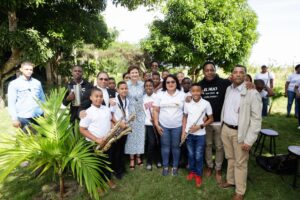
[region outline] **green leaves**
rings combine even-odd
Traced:
[[[42,169],[41,176],[48,170],[53,170],[54,173],[62,177],[66,168],[71,168],[74,176],[81,185],[85,185],[89,193],[95,199],[100,199],[96,189],[106,187],[106,179],[101,176],[102,172],[101,169],[111,170],[107,166],[107,162],[103,159],[105,155],[96,155],[92,148],[93,144],[87,142],[78,132],[78,126],[74,127],[76,131],[73,134],[73,126],[70,122],[69,116],[67,115],[65,110],[61,110],[60,107],[66,91],[62,90],[52,90],[45,103],[40,104],[44,112],[44,116],[35,119],[36,123],[31,125],[32,128],[27,130],[29,134],[25,134],[21,129],[15,135],[1,134],[0,147],[0,181],[2,181],[17,167],[24,161],[29,161],[29,166],[33,172],[38,169]]]
[[[229,71],[233,65],[243,62],[248,56],[254,43],[257,39],[257,34],[256,30],[257,22],[257,18],[255,14],[249,7],[245,0],[226,0],[222,1],[216,0],[169,0],[165,9],[165,16],[163,20],[154,21],[150,27],[150,35],[142,44],[143,49],[151,54],[156,59],[172,63],[191,66],[192,71],[206,60],[214,60],[220,66]]]

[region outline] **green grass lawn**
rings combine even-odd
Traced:
[[[210,199],[208,200],[230,199],[234,189],[223,190],[218,187],[213,177],[204,178],[204,182],[200,189],[196,189],[194,182],[187,182],[185,178],[188,172],[184,169],[180,169],[178,178],[170,176],[166,177],[161,177],[161,170],[154,168],[153,171],[148,171],[142,167],[128,172],[121,181],[116,181],[118,187],[114,190],[109,190],[102,199],[107,200],[112,200],[121,199],[125,200],[140,199],[146,200],[155,199],[171,200],[178,199]],[[281,176],[267,172],[256,165],[255,159],[252,155],[249,162],[249,177],[246,195],[246,199],[250,200],[269,199],[280,200],[284,199],[291,200],[300,198],[300,189],[293,189],[291,186],[292,180],[292,176]],[[42,186],[53,182],[52,176],[37,179],[24,168],[22,169],[17,169],[4,183],[0,185],[0,199],[18,200],[33,199],[57,199],[52,195],[43,198],[41,191]],[[263,119],[263,128],[271,128],[278,131],[280,135],[277,139],[277,153],[286,154],[288,145],[300,145],[300,130],[297,130],[297,120],[294,118],[287,118],[283,115],[276,114]],[[0,128],[1,132],[11,133],[15,130],[11,127],[11,122],[5,109],[1,114]],[[67,199],[89,199],[89,196],[84,189],[79,186]],[[223,169],[223,177],[225,177],[226,169]],[[300,177],[298,183],[300,187]],[[278,103],[285,100],[281,99]]]

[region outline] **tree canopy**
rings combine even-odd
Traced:
[[[164,61],[176,65],[186,65],[191,67],[190,74],[195,76],[199,71],[199,65],[202,65],[205,60],[213,60],[219,66],[226,70],[230,70],[234,64],[242,63],[246,61],[250,53],[252,46],[257,39],[258,35],[256,31],[257,21],[257,17],[253,10],[248,5],[246,0],[226,0],[222,1],[216,0],[169,0],[165,8],[164,15],[164,19],[155,20],[150,26],[150,35],[142,42],[142,46],[145,51],[152,55],[153,59]]]

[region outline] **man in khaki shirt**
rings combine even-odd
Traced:
[[[232,199],[235,200],[243,200],[246,189],[247,175],[247,168],[249,157],[249,152],[256,139],[261,127],[262,117],[261,119],[262,102],[259,93],[255,90],[247,90],[244,81],[246,74],[246,68],[241,65],[236,65],[233,70],[232,75],[232,85],[227,88],[224,104],[221,116],[221,122],[223,123],[221,136],[225,152],[225,156],[228,161],[226,181],[219,186],[223,188],[235,187],[235,193]]]

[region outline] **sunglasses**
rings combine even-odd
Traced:
[[[98,80],[102,81],[105,80],[103,81],[108,81],[108,78],[99,78]]]
[[[166,81],[166,84],[171,84],[169,83],[175,84],[177,82],[173,81]]]

